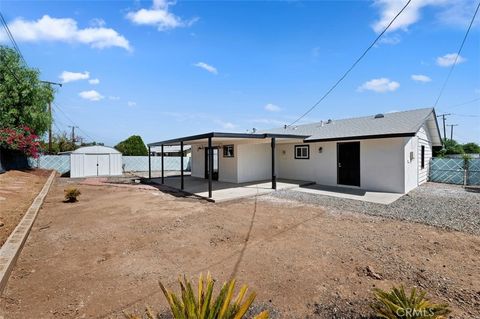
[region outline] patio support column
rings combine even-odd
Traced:
[[[272,189],[276,190],[277,186],[276,185],[276,179],[275,160],[275,151],[276,141],[275,137],[272,137],[271,140],[271,162],[272,176],[271,181],[272,185]]]
[[[213,154],[212,143],[212,139],[210,136],[208,139],[208,150],[207,154],[208,164],[208,197],[211,198],[212,198],[212,184],[213,164]]]
[[[149,170],[148,178],[151,179],[151,149],[149,145],[148,148],[148,172]]]
[[[164,146],[162,143],[161,148],[161,183],[164,184]]]
[[[181,161],[180,165],[181,169],[181,190],[184,190],[184,166],[183,162],[184,156],[183,151],[184,153],[184,147],[183,142],[184,141],[180,142],[180,145]]]

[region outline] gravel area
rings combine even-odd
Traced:
[[[299,201],[305,203],[323,206],[335,211],[349,211],[377,216],[392,218],[422,223],[448,229],[456,230],[471,233],[476,235],[480,235],[480,192],[473,189],[466,190],[462,186],[436,183],[426,183],[402,197],[390,205],[386,205],[321,195],[317,195],[291,190],[284,190],[273,193],[267,197]]]

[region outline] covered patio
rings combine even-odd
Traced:
[[[183,178],[184,180],[184,188],[181,190],[185,193],[208,199],[209,201],[216,202],[220,202],[267,194],[276,190],[272,188],[271,181],[263,181],[243,183],[233,183],[216,181],[212,181],[212,195],[209,197],[209,186],[204,179],[185,175]],[[313,182],[296,180],[278,179],[276,182],[276,189],[280,190],[297,188],[314,184]],[[181,176],[170,176],[168,177],[164,177],[163,184],[161,178],[152,178],[151,181],[156,184],[166,186],[175,189],[181,189]]]
[[[259,192],[263,193],[278,189],[292,188],[309,183],[302,181],[277,181],[276,168],[275,169],[276,153],[275,149],[277,142],[294,141],[303,141],[306,135],[259,133],[232,133],[213,132],[203,134],[184,137],[157,142],[148,144],[149,154],[149,179],[157,183],[179,189],[183,191],[216,201],[233,197],[234,193],[240,192],[244,194],[236,197],[253,196]],[[243,153],[237,149],[233,155],[233,145],[238,142],[268,145],[269,159],[262,157],[262,161],[269,160],[268,166],[263,166],[263,173],[270,171],[265,176],[256,172],[252,175],[258,174],[257,178],[253,179],[249,176],[243,180],[238,177],[238,153]],[[205,151],[204,163],[198,160],[197,166],[193,155],[192,162],[196,168],[204,164],[205,179],[193,173],[187,177],[183,165],[183,154],[185,145],[197,145],[196,152]],[[181,157],[180,177],[166,177],[163,167],[164,158],[163,152],[165,146],[179,145]],[[160,147],[162,167],[160,178],[152,179],[151,168],[151,147]],[[223,154],[223,158],[236,156],[236,162],[228,167],[224,167],[219,172],[219,150],[223,148],[225,144],[230,144],[232,156]],[[233,183],[230,179],[220,181],[218,176],[222,172],[235,175]],[[255,170],[258,166],[253,159],[245,170]],[[269,180],[265,180],[269,174],[272,176]],[[258,152],[251,156],[257,156],[258,161]],[[243,170],[244,176],[248,175]]]

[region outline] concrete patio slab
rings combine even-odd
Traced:
[[[374,203],[385,204],[387,205],[392,203],[404,195],[403,194],[397,193],[378,192],[346,187],[329,186],[316,184],[310,185],[302,186],[294,190],[298,191],[313,194],[329,196],[341,198],[351,199]]]
[[[184,188],[183,192],[204,198],[214,202],[220,202],[267,194],[276,191],[271,188],[271,181],[262,181],[246,183],[233,183],[213,181],[212,186],[212,198],[208,199],[208,181],[205,179],[189,176],[184,176]],[[278,179],[277,182],[277,190],[292,189],[313,184],[313,182],[296,180]],[[168,177],[165,177],[165,186],[179,190],[180,188],[180,176],[172,176]],[[152,182],[161,186],[161,178],[153,178]]]

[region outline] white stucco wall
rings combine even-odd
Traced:
[[[408,139],[404,138],[389,138],[387,139],[369,139],[360,141],[360,188],[371,190],[403,193],[405,189],[404,178],[404,146]],[[324,185],[337,186],[337,142],[323,142],[321,143],[309,143],[310,147],[310,159],[294,159],[294,145],[300,144],[283,144],[277,146],[277,177],[284,178],[311,181]],[[318,152],[320,147],[322,147],[322,153]]]
[[[367,190],[404,193],[409,191],[426,180],[428,172],[428,165],[431,155],[431,144],[425,130],[420,130],[416,137],[406,137],[360,140],[360,188]],[[337,142],[310,143],[306,144],[310,146],[310,159],[294,159],[294,146],[302,143],[277,143],[276,150],[276,168],[277,178],[311,181],[324,185],[337,186]],[[254,181],[267,180],[271,179],[271,149],[269,140],[249,142],[241,141],[234,143],[234,158],[224,158],[222,148],[219,149],[219,181],[238,183]],[[204,178],[205,145],[192,145],[192,176]],[[420,148],[423,142],[425,146],[425,169],[420,170]],[[413,159],[410,159],[410,152],[413,152]],[[322,152],[318,152],[321,146]]]
[[[247,143],[249,144],[238,144],[237,146],[236,153],[238,169],[237,179],[239,183],[253,181],[266,180],[271,178],[271,147],[270,143],[254,144]]]
[[[214,143],[213,146],[215,147],[219,147],[219,181],[229,182],[236,183],[238,182],[237,171],[238,173],[238,167],[237,163],[238,159],[237,155],[238,153],[238,145],[234,145],[234,157],[223,157],[223,151],[220,145]],[[192,159],[191,170],[192,176],[201,178],[205,178],[205,150],[206,144],[196,144],[192,146]]]

